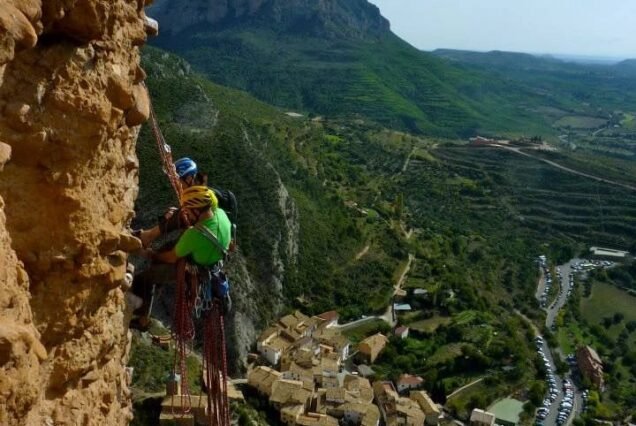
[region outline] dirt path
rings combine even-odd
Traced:
[[[370,246],[368,243],[359,253],[358,252],[354,258],[354,260],[358,261],[359,260],[364,256],[366,255],[370,248]]]
[[[408,260],[407,264],[401,274],[394,287],[394,295],[400,290],[403,283],[407,275],[410,270],[413,260],[414,261],[415,257],[413,254],[409,254]]]
[[[518,148],[511,147],[500,145],[493,145],[524,156],[540,161],[567,172],[588,178],[594,180],[612,185],[621,187],[632,191],[636,191],[636,186],[631,185],[618,182],[603,178],[586,173],[575,170],[559,164],[550,160],[545,159],[523,152]]]
[[[515,309],[514,312],[525,321],[526,321],[533,331],[535,336],[539,336],[541,335],[540,331],[536,326],[529,318],[519,311]]]
[[[407,264],[396,282],[394,286],[394,290],[393,295],[394,296],[399,292],[405,280],[413,262],[415,258],[414,254],[409,254],[408,260]],[[378,317],[392,326],[395,326],[397,321],[395,319],[396,317],[394,311],[393,298],[392,296],[391,301],[383,315],[379,316]]]
[[[404,235],[406,240],[409,240],[412,236],[414,232],[414,228],[411,228],[411,229],[407,231],[402,221],[400,221],[399,225],[400,229]]]
[[[404,173],[407,169],[411,159],[415,151],[415,148],[413,148],[408,155],[403,165],[401,172]]]
[[[449,399],[458,393],[484,380],[484,378],[480,378],[468,384],[457,389],[447,396],[447,399]]]

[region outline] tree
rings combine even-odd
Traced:
[[[480,394],[473,394],[470,398],[468,405],[470,411],[471,411],[476,408],[486,409],[488,402],[485,395],[482,393],[478,393]]]
[[[544,382],[538,381],[534,381],[529,390],[529,394],[528,395],[531,402],[536,406],[541,405],[543,398],[545,394],[545,387]]]
[[[439,380],[433,385],[433,388],[431,394],[432,399],[439,404],[443,404],[442,405],[446,404],[447,399],[446,394],[446,389],[444,384],[443,381]]]
[[[620,312],[618,312],[614,314],[613,318],[613,322],[614,324],[618,324],[623,321],[624,317],[624,314]]]

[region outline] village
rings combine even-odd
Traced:
[[[250,369],[247,376],[248,385],[254,388],[279,411],[281,421],[288,425],[333,425],[344,424],[374,426],[381,424],[394,425],[438,425],[441,409],[430,398],[425,391],[419,390],[423,383],[422,378],[404,373],[396,383],[388,381],[372,381],[374,374],[371,366],[387,343],[389,339],[381,333],[375,334],[363,340],[354,348],[347,338],[339,331],[338,315],[334,310],[311,318],[298,311],[284,317],[263,332],[257,342],[259,358]],[[407,327],[397,327],[394,332],[398,338],[405,337],[408,332]]]

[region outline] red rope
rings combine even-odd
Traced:
[[[166,142],[164,137],[158,124],[158,122],[147,87],[145,88],[148,92],[150,115],[150,124],[162,162],[164,173],[167,175],[171,185],[178,199],[180,199],[181,191],[181,187],[178,175],[176,171],[172,157],[171,148]]]
[[[180,414],[185,415],[191,411],[191,400],[188,382],[187,369],[187,348],[188,344],[194,337],[194,327],[190,313],[191,311],[188,301],[187,293],[186,266],[185,260],[182,260],[177,263],[177,275],[175,307],[173,322],[173,337],[176,345],[175,350],[175,359],[173,367],[173,375],[178,371],[181,376],[181,404],[182,410]],[[174,395],[172,406],[174,407]]]
[[[227,357],[225,339],[224,322],[224,318],[222,314],[222,308],[218,299],[214,305],[219,315],[219,319],[218,326],[220,330],[220,339],[219,346],[221,350],[221,363],[222,381],[221,379],[222,390],[220,394],[221,402],[221,413],[223,418],[221,424],[223,426],[230,426],[229,405],[227,394]]]
[[[230,426],[229,405],[227,395],[227,361],[225,343],[224,323],[220,303],[215,300],[212,310],[206,313],[204,320],[204,367],[206,371],[207,390],[209,413],[209,426]]]

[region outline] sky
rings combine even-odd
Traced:
[[[385,17],[390,20],[393,32],[416,47],[425,50],[444,48],[484,51],[499,50],[533,53],[563,54],[615,58],[636,58],[636,0],[368,0],[378,6]]]

